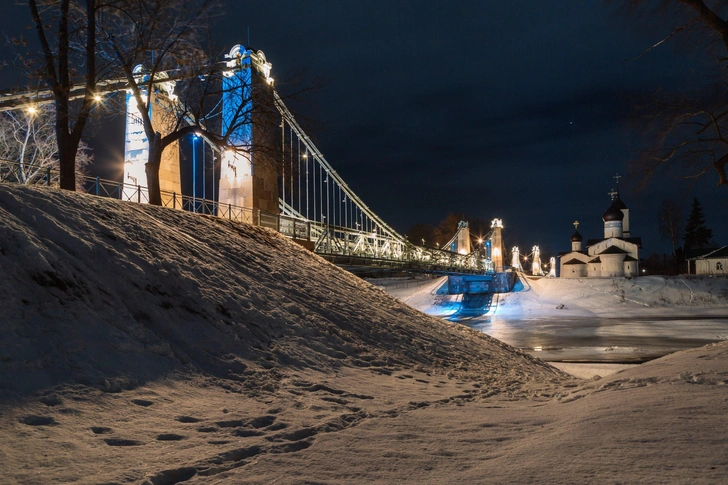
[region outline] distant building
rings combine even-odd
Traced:
[[[693,250],[690,254],[686,255],[688,262],[688,273],[690,273],[691,262],[694,262],[695,274],[702,275],[728,275],[728,245],[721,248],[713,248],[698,250]]]
[[[639,251],[642,246],[640,237],[631,237],[629,210],[619,196],[619,191],[612,191],[612,204],[603,214],[602,219],[604,223],[604,237],[599,239],[589,239],[584,250],[582,237],[578,230],[578,220],[574,224],[576,229],[571,238],[571,251],[560,253],[560,278],[608,277],[631,277],[639,275]]]

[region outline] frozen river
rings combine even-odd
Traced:
[[[635,363],[656,358],[673,352],[728,339],[728,317],[697,317],[593,318],[537,318],[509,320],[493,316],[482,316],[456,320],[460,323],[483,332],[546,361],[629,363]]]
[[[671,316],[669,307],[659,315],[606,318],[598,315],[560,316],[552,315],[556,302],[541,306],[551,310],[551,314],[538,314],[543,297],[533,291],[519,293],[521,311],[502,314],[502,304],[495,313],[484,314],[476,309],[472,311],[462,304],[462,298],[443,296],[438,291],[446,280],[442,278],[423,282],[402,284],[395,282],[381,284],[382,288],[405,303],[426,313],[474,328],[544,360],[554,362],[638,363],[678,351],[728,339],[728,307],[709,310],[697,306],[687,314],[683,306],[680,316]],[[551,292],[559,295],[557,301],[563,301],[571,308],[575,307],[574,299],[570,300],[567,290],[574,294],[574,298],[581,297],[585,287],[568,288],[557,294],[558,288],[552,287],[559,282],[544,282],[552,285]],[[602,301],[592,297],[592,310],[597,311],[608,307],[613,300]],[[646,286],[652,280],[642,279],[640,293],[647,293],[653,288]],[[513,296],[511,295],[506,308],[514,308]],[[602,282],[608,289],[612,282]],[[476,302],[486,307],[488,302]],[[700,296],[696,291],[694,298],[698,300]],[[656,286],[665,285],[659,280]]]

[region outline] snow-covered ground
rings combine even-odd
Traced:
[[[447,295],[447,279],[413,281],[401,280],[372,281],[379,287],[411,306],[431,315],[458,322],[483,332],[566,370],[562,362],[638,363],[678,351],[728,339],[728,279],[705,277],[652,277],[581,280],[522,277],[513,293],[495,295],[489,307],[473,308],[473,301],[462,305],[463,295]],[[569,366],[567,372],[581,376],[587,369]],[[622,370],[613,366],[601,368],[597,374],[604,375],[607,370]]]
[[[700,276],[685,277],[645,276],[637,278],[604,278],[586,279],[535,278],[521,276],[515,291],[497,296],[489,314],[508,320],[532,318],[579,318],[598,317],[604,318],[702,316],[728,316],[728,277]],[[433,316],[444,317],[452,316],[459,308],[460,295],[446,295],[447,277],[412,281],[403,280],[372,280],[371,282],[411,306]]]
[[[661,316],[728,315],[728,277],[688,277],[643,276],[636,278],[555,279],[549,278],[521,278],[523,289],[506,295],[498,300],[497,314],[504,318],[515,318],[533,315],[554,317],[591,316],[600,317]]]
[[[17,484],[336,483],[720,483],[728,474],[728,342],[684,351],[600,379],[578,380],[477,331],[421,313],[268,230],[180,212],[47,189],[0,185],[0,483]]]

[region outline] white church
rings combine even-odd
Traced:
[[[560,262],[560,277],[564,278],[619,277],[633,277],[639,275],[639,251],[642,246],[640,237],[631,237],[629,210],[619,196],[619,191],[612,191],[612,204],[603,214],[602,218],[604,222],[604,237],[599,239],[589,239],[584,249],[582,236],[578,231],[578,221],[574,222],[575,231],[571,238],[571,251],[559,254]]]

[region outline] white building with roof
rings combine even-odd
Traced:
[[[639,251],[642,245],[641,238],[631,236],[629,210],[619,196],[619,192],[612,192],[612,204],[603,214],[602,219],[604,223],[604,237],[599,239],[589,239],[584,248],[582,235],[578,232],[578,221],[574,223],[576,229],[571,238],[571,251],[559,254],[560,262],[560,278],[608,277],[633,277],[639,275]]]
[[[710,249],[703,253],[687,260],[694,262],[695,274],[700,275],[728,275],[728,246],[724,246],[718,249]]]

